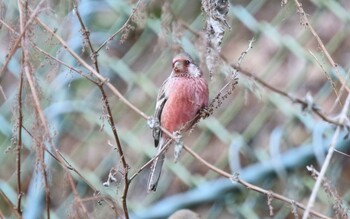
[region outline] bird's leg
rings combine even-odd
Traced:
[[[158,118],[156,118],[152,116],[150,116],[147,120],[147,122],[148,126],[152,129],[159,129],[159,124],[160,126]]]
[[[175,140],[174,157],[174,162],[176,163],[179,157],[183,147],[182,135],[180,131],[177,131],[172,134],[175,136]]]
[[[209,117],[213,112],[212,108],[211,108],[204,106],[199,110],[199,114],[200,118],[204,119]]]

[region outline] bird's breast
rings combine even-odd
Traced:
[[[169,83],[166,91],[168,99],[164,106],[161,117],[161,125],[165,128],[171,132],[177,131],[183,127],[188,122],[193,119],[199,110],[204,106],[208,106],[208,88],[205,79],[201,78],[173,78]]]

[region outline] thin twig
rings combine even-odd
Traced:
[[[237,68],[234,68],[234,72],[231,74],[231,78],[220,90],[212,101],[210,105],[212,107],[213,107],[215,102],[220,98],[221,98],[225,97],[225,93],[224,96],[222,94],[225,89],[229,86],[235,86],[238,82],[237,74],[238,72],[242,62],[246,54],[253,48],[254,38],[249,41],[249,44],[246,50],[242,52],[238,59],[237,64],[236,63]],[[228,95],[228,92],[227,93]]]
[[[322,181],[330,163],[332,156],[334,152],[334,149],[340,133],[341,128],[342,127],[338,126],[334,134],[330,145],[328,151],[327,155],[323,164],[320,172],[318,176],[310,197],[305,211],[303,215],[303,219],[307,219],[309,215],[309,213],[314,204],[318,191],[321,185]],[[349,109],[350,101],[350,93],[349,93],[346,100],[341,112],[339,116],[339,122],[342,123],[347,119],[347,113]]]
[[[30,41],[29,41],[34,48],[41,53],[42,53],[49,58],[52,59],[62,65],[66,67],[70,70],[74,71],[91,82],[97,85],[99,83],[95,81],[87,75],[82,72],[82,70],[80,70],[72,66],[53,56],[46,51],[37,46],[34,42]],[[2,24],[14,34],[18,36],[19,36],[19,33],[17,32],[7,24],[7,23],[0,19],[0,23]],[[1,85],[0,87],[0,91],[2,89]],[[5,96],[4,96],[5,98],[7,97]],[[3,95],[5,95],[4,93]]]
[[[288,93],[278,89],[267,83],[255,75],[245,70],[234,65],[230,65],[234,68],[238,68],[239,72],[244,75],[252,79],[268,89],[287,98],[294,103],[296,103],[300,104],[303,108],[308,106],[308,103],[304,100],[298,97],[293,96]],[[345,127],[350,128],[350,126],[344,123],[338,123],[340,122],[330,118],[321,112],[321,111],[316,105],[312,105],[314,106],[311,106],[311,110],[324,121],[329,123],[340,127],[343,128]]]
[[[22,53],[22,62],[21,67],[20,78],[18,88],[18,96],[17,100],[18,108],[18,116],[17,121],[18,121],[16,125],[18,126],[17,141],[16,159],[17,161],[17,212],[21,215],[22,215],[21,204],[22,195],[21,180],[21,159],[22,137],[22,124],[23,120],[22,109],[22,92],[23,88],[24,70],[23,66],[25,66],[25,53],[23,48]],[[23,10],[22,10],[18,0],[17,2],[18,4],[18,8],[20,19],[20,30],[22,31],[24,28],[24,21],[25,21],[27,17],[27,13],[23,14]],[[27,8],[28,4],[27,0],[25,3],[25,8]],[[24,44],[24,40],[21,41],[23,47],[25,43]],[[24,34],[22,39],[25,39],[25,34]]]
[[[325,47],[322,41],[310,23],[301,3],[297,0],[294,0],[297,8],[298,12],[302,18],[305,24],[315,38],[322,51],[323,51],[327,58],[330,63],[335,70],[338,78],[341,83],[341,87],[346,89],[348,93],[347,99],[345,104],[340,115],[339,123],[343,123],[345,121],[348,108],[350,100],[350,89],[346,86],[346,82],[343,78],[340,73],[337,65],[332,58]],[[321,171],[314,186],[305,211],[303,215],[303,219],[308,218],[309,212],[312,207],[314,203],[320,186],[323,178],[328,167],[333,154],[336,141],[337,141],[341,126],[338,126],[333,137],[332,141],[325,160],[322,166]],[[341,105],[339,96],[336,91],[337,99]]]
[[[64,164],[62,160],[64,158],[59,152],[56,148],[58,147],[54,146],[53,147],[55,152],[59,154],[58,158],[53,154],[46,148],[45,147],[46,152],[56,160],[63,167],[74,172],[80,177],[84,180],[85,183],[89,185],[89,187],[93,189],[96,193],[100,192],[95,188],[92,185],[87,179],[80,174],[80,172],[73,167],[66,161],[67,165]],[[37,49],[40,53],[41,52],[50,58],[58,62],[63,65],[79,74],[83,77],[84,77],[90,81],[95,84],[97,84],[98,83],[81,72],[82,71],[75,68],[69,65],[54,57],[34,44],[33,42],[32,44],[36,50]],[[117,216],[118,214],[117,209],[114,202],[113,203],[112,199],[107,197],[101,196],[111,208],[115,213]],[[0,21],[3,25],[14,33],[18,35],[18,33],[10,27],[7,23],[2,20],[0,20]],[[27,132],[28,133],[34,138],[30,133],[25,127],[23,127]],[[70,174],[69,177],[71,177]],[[74,188],[71,189],[74,190]]]
[[[244,186],[248,189],[251,190],[256,191],[263,194],[268,195],[276,199],[283,201],[287,203],[295,203],[296,206],[301,209],[305,210],[305,206],[302,204],[286,197],[277,193],[270,191],[254,185],[243,180],[238,177],[238,173],[237,175],[233,175],[222,170],[212,165],[202,158],[189,147],[185,145],[184,144],[184,149],[195,158],[207,167],[213,171],[226,178],[227,178]],[[330,218],[326,216],[315,211],[311,210],[310,213],[314,216],[316,216],[320,218],[325,218],[330,219]]]
[[[28,11],[28,2],[22,3],[18,0],[18,5],[21,16],[20,27],[21,33],[22,33],[18,39],[20,40],[22,49],[22,56],[23,54],[22,61],[22,73],[25,74],[31,88],[34,100],[38,99],[37,98],[37,94],[33,92],[34,85],[32,75],[30,71],[29,65],[29,53],[27,44],[26,31],[25,27],[29,27],[29,21],[24,28],[24,20],[27,19],[23,17],[23,10],[27,15]],[[43,143],[39,143],[37,153],[39,153],[39,157],[41,167],[41,171],[43,176],[45,189],[45,194],[46,214],[46,218],[50,219],[50,190],[48,184],[47,174],[45,162],[44,152],[43,148],[45,147]],[[34,20],[36,16],[35,12],[33,12],[30,19]],[[43,1],[42,0],[37,7],[38,12]],[[36,109],[36,112],[40,115],[40,111]],[[22,127],[20,125],[19,129],[20,131]],[[17,45],[14,48],[16,49]],[[18,202],[20,203],[20,199]]]
[[[0,194],[4,199],[8,206],[11,206],[7,209],[11,209],[9,210],[12,211],[17,217],[18,218],[22,219],[21,218],[23,217],[15,210],[17,208],[14,205],[2,190],[0,188]]]
[[[36,113],[38,113],[40,117],[44,117],[40,109],[40,105],[38,99],[38,95],[37,95],[31,72],[29,66],[29,53],[27,44],[26,31],[25,27],[29,27],[29,21],[24,28],[24,24],[23,11],[24,9],[27,14],[28,10],[28,2],[23,3],[18,0],[18,4],[19,10],[22,15],[21,16],[20,26],[21,32],[22,33],[18,39],[20,40],[22,49],[22,68],[25,74],[32,92],[35,105]],[[46,215],[49,219],[50,219],[50,190],[48,184],[46,167],[45,162],[45,156],[44,149],[45,145],[39,142],[38,147],[39,158],[41,167],[41,171],[43,175],[45,190]],[[35,10],[31,16],[30,21],[34,20],[36,16]],[[44,1],[41,1],[37,7],[38,12],[39,11],[41,4]],[[17,49],[17,44],[13,48]],[[45,126],[45,130],[49,130]],[[21,130],[21,127],[18,128]],[[18,202],[20,203],[20,199]]]
[[[116,127],[113,117],[113,116],[107,96],[103,86],[103,83],[99,83],[98,86],[101,93],[104,106],[107,110],[108,116],[108,120],[111,127],[112,131],[117,147],[117,151],[122,162],[122,163],[124,170],[123,174],[124,182],[124,189],[121,198],[125,218],[128,219],[129,217],[127,205],[127,196],[130,182],[129,181],[128,177],[129,167],[127,163],[125,158],[123,149],[121,145],[120,141]],[[75,14],[76,14],[81,26],[84,39],[86,40],[91,53],[91,57],[97,73],[100,74],[99,69],[97,57],[97,53],[94,49],[92,45],[90,37],[90,33],[86,27],[82,19],[78,10],[77,6],[75,4],[74,8]]]
[[[18,198],[17,206],[17,210],[19,214],[22,214],[21,205],[22,192],[21,185],[21,158],[22,138],[22,123],[23,119],[22,110],[22,98],[23,78],[23,69],[22,69],[20,74],[20,78],[18,92],[18,97],[17,101],[18,105],[18,124],[15,125],[18,125],[17,144],[16,157],[17,155],[16,161],[17,159],[17,191],[18,195],[17,200]]]
[[[259,192],[260,193],[264,194],[287,203],[290,203],[299,208],[305,211],[306,207],[302,204],[277,193],[270,191],[254,185],[243,180],[238,177],[238,173],[237,175],[233,175],[222,170],[214,166],[202,158],[189,147],[185,145],[183,145],[186,151],[190,154],[196,159],[198,160],[207,167],[213,171],[224,177],[236,182],[246,187],[247,189]],[[132,179],[147,166],[166,149],[170,145],[171,141],[169,141],[165,146],[162,151],[159,152],[156,156],[141,167],[131,178]],[[310,209],[310,213],[314,216],[318,216],[316,217],[322,218],[331,219],[330,218],[318,212],[311,210]],[[162,127],[160,127],[163,132],[173,140],[175,140],[177,136],[175,136],[167,130]]]
[[[49,150],[46,147],[45,150],[51,157],[57,161],[57,163],[65,169],[70,170],[70,171],[75,173],[76,174],[92,189],[94,193],[99,193],[99,190],[94,187],[92,183],[91,183],[75,168],[69,162],[64,156],[57,148],[54,152],[60,156],[58,157]],[[109,205],[116,215],[118,215],[118,213],[116,210],[115,203],[112,201],[108,201],[113,199],[110,198],[108,197],[101,196],[102,199]],[[23,126],[23,128],[28,134],[36,143],[40,142],[39,140],[35,138],[27,128]]]
[[[348,83],[344,83],[339,90],[339,94],[340,94],[336,99],[333,104],[330,110],[331,113],[335,107],[340,100],[340,98],[342,95],[346,87],[346,84]],[[350,74],[350,70],[348,70],[348,71],[344,80],[346,81],[344,82],[348,82]]]
[[[331,198],[332,205],[333,203],[333,208],[335,212],[335,216],[338,218],[342,218],[343,219],[348,218],[348,212],[347,214],[348,208],[344,206],[347,206],[341,198],[337,190],[325,176],[322,180],[321,184],[323,189],[324,187],[324,191],[327,195],[330,200]],[[320,173],[311,165],[307,165],[309,166],[305,166],[311,175],[311,177],[315,179],[316,180]]]
[[[187,145],[183,145],[185,150],[195,158],[195,159],[199,161],[211,170],[226,178],[227,178],[244,186],[248,189],[251,190],[256,191],[262,194],[269,195],[274,198],[283,201],[287,203],[293,203],[299,208],[303,210],[307,209],[304,205],[277,193],[270,191],[254,185],[243,180],[238,177],[238,174],[231,174],[220,169],[214,166],[205,160],[201,157],[189,147]],[[330,218],[326,216],[315,211],[311,210],[310,212],[311,214],[320,218],[325,218],[329,219]],[[165,129],[161,127],[162,131],[168,136],[175,141],[176,137],[177,136],[175,136]]]
[[[226,63],[228,63],[231,67],[235,69],[242,74],[252,79],[260,84],[266,88],[278,94],[287,98],[293,102],[293,103],[297,103],[301,105],[303,107],[305,107],[309,104],[301,98],[295,97],[267,83],[258,77],[254,74],[250,72],[236,64],[229,64],[230,63],[224,55],[220,53],[220,58]],[[321,111],[316,105],[312,106],[311,105],[311,110],[324,121],[337,126],[350,128],[350,126],[346,124],[341,124],[337,121],[330,118],[322,112]],[[187,29],[197,37],[201,38],[204,36],[203,35],[199,33],[188,25],[187,23],[182,20],[178,18],[181,25]]]
[[[309,21],[308,17],[303,8],[301,2],[300,4],[299,0],[294,0],[295,3],[297,8],[297,12],[299,13],[302,18],[303,22],[305,25],[310,31],[315,38],[322,51],[323,51],[327,58],[330,63],[335,70],[338,78],[342,85],[342,87],[343,85],[349,94],[350,90],[345,84],[346,83],[345,81],[339,72],[338,66],[337,65],[332,58],[329,53],[324,44],[320,38],[317,33],[314,29]],[[335,91],[337,96],[338,96],[337,92]]]
[[[63,65],[69,69],[76,72],[77,73],[91,82],[95,84],[99,84],[90,78],[82,72],[82,71],[71,66],[51,55],[47,52],[43,50],[34,43],[30,41],[30,42],[34,48],[48,57],[58,62],[58,63]],[[67,169],[71,170],[81,177],[85,179],[84,181],[93,189],[92,184],[87,181],[77,170],[69,166],[65,165],[61,163],[63,167],[64,165]],[[73,192],[76,199],[78,196],[78,194],[74,184],[73,179],[69,175],[68,179]],[[19,36],[19,33],[17,32],[8,25],[4,21],[0,20],[1,23],[7,28],[15,34]],[[78,199],[78,203],[80,203],[84,213],[87,218],[89,218],[88,212],[87,211],[84,205],[82,204],[81,199]],[[45,148],[46,152],[48,153],[58,162],[60,163],[62,161]],[[34,138],[30,133],[28,130],[23,127],[27,132],[28,133]],[[109,203],[112,208],[116,208],[114,206]],[[95,191],[97,191],[96,188]]]
[[[80,15],[77,5],[74,5],[74,9],[73,9],[78,19],[82,29],[82,33],[85,41],[83,42],[87,42],[91,53],[91,58],[95,67],[96,71],[99,73],[100,73],[98,65],[97,57],[97,53],[94,51],[90,38],[90,32],[86,27]]]
[[[54,60],[60,64],[61,64],[66,67],[70,70],[71,70],[77,73],[81,76],[88,80],[89,81],[96,85],[99,83],[95,81],[95,80],[91,78],[87,75],[85,74],[80,70],[72,66],[67,64],[59,59],[53,56],[39,47],[33,43],[31,44],[35,47],[34,48],[48,57]]]
[[[78,203],[79,205],[82,209],[84,214],[84,218],[90,218],[90,217],[87,210],[84,205],[74,184],[74,181],[72,177],[68,177],[68,179],[70,186],[71,187],[73,192],[74,198]]]
[[[149,160],[133,174],[129,179],[130,182],[144,169],[149,165],[165,151],[167,150],[173,141],[172,139],[166,143],[162,148],[163,149],[159,150],[157,154],[155,155],[157,156],[151,157],[153,158]]]
[[[334,102],[332,107],[331,108],[330,112],[332,112],[335,107],[340,100],[341,95],[341,92],[339,92],[340,94],[338,94],[338,93],[336,89],[336,85],[334,81],[332,80],[331,75],[328,74],[325,68],[322,64],[321,62],[311,50],[309,50],[309,52],[316,61],[324,73],[328,81],[330,82],[331,86],[334,91],[336,95],[336,100]],[[343,87],[344,83],[342,86]],[[342,90],[341,88],[340,91]]]
[[[99,74],[99,73],[86,62],[76,53],[75,53],[61,37],[57,35],[55,31],[54,31],[38,18],[36,18],[36,19],[41,26],[45,29],[52,35],[61,43],[62,47],[66,49],[79,63],[95,76],[101,81],[101,84],[105,84],[121,101],[134,111],[141,116],[146,119],[150,118],[130,102],[121,94],[119,90],[114,87],[108,80],[108,79]]]
[[[128,24],[136,12],[139,5],[142,0],[138,0],[137,4],[136,4],[135,8],[132,9],[132,13],[131,14],[120,29],[119,29],[104,41],[95,52],[96,54],[111,40],[117,35],[122,32],[126,27],[127,29]]]
[[[45,131],[44,136],[49,136],[49,130],[45,121],[44,115],[41,109],[39,100],[37,92],[34,83],[31,72],[30,71],[27,62],[24,67],[24,71],[33,97],[35,110],[38,114]],[[50,219],[50,190],[48,184],[46,168],[45,161],[44,150],[45,152],[45,147],[44,143],[40,142],[39,141],[38,147],[42,147],[40,149],[40,158],[41,170],[43,175],[45,188],[45,194],[46,208],[47,218]],[[27,55],[24,56],[27,57]]]
[[[40,10],[42,5],[45,1],[46,0],[41,0],[37,6],[33,11],[28,21],[21,32],[19,37],[17,39],[11,49],[3,65],[0,70],[0,82],[1,84],[2,73],[6,70],[7,66],[10,61],[12,57],[15,53],[20,43],[22,38],[31,24],[37,16]]]

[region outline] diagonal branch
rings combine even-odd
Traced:
[[[17,208],[14,205],[2,190],[0,188],[0,194],[3,198],[6,203],[11,207],[7,208],[11,210],[9,211],[13,211],[14,213],[17,217],[17,218],[22,219],[22,215],[17,212],[19,211],[14,210]]]
[[[307,107],[308,103],[304,100],[301,98],[295,97],[290,94],[275,87],[274,87],[261,79],[259,77],[243,68],[236,64],[228,64],[230,63],[227,59],[223,54],[219,54],[222,60],[240,73],[252,79],[260,84],[266,88],[278,94],[287,98],[293,102],[293,103],[297,103],[301,105],[303,107]],[[326,122],[342,127],[350,128],[350,126],[346,124],[342,124],[337,121],[330,118],[322,112],[321,111],[316,105],[311,106],[312,113],[314,113]],[[202,38],[203,36],[195,30],[182,20],[178,18],[181,25],[187,29],[197,37]],[[342,84],[346,87],[345,83]]]
[[[309,21],[308,17],[303,8],[301,2],[300,4],[299,0],[294,0],[295,3],[297,8],[297,11],[300,15],[302,20],[305,25],[310,31],[315,38],[322,51],[323,51],[331,65],[335,70],[338,78],[342,85],[342,87],[343,85],[349,94],[350,90],[350,89],[347,85],[346,87],[346,82],[340,73],[337,65],[332,58],[329,53],[324,44],[320,38],[317,33],[314,29]],[[338,96],[336,89],[335,91],[336,95]]]
[[[280,95],[285,97],[291,101],[291,102],[300,104],[303,108],[308,106],[309,104],[304,100],[298,97],[295,97],[288,93],[278,89],[267,83],[255,75],[235,65],[230,65],[234,68],[238,69],[239,72],[257,82],[266,88]],[[349,124],[344,123],[340,123],[340,122],[330,118],[321,112],[321,110],[315,105],[311,105],[311,110],[324,121],[342,128],[347,127],[345,128],[350,128]]]
[[[114,33],[100,45],[98,49],[96,49],[95,53],[92,55],[96,55],[105,45],[117,35],[123,31],[123,30],[127,28],[128,24],[136,12],[139,5],[141,1],[142,0],[138,0],[138,1],[134,9],[133,9],[131,14],[125,22],[123,26]]]
[[[75,173],[76,174],[80,177],[82,181],[83,181],[93,190],[95,194],[98,194],[99,192],[97,188],[93,186],[94,185],[90,182],[70,163],[58,149],[55,150],[56,153],[54,154],[49,150],[46,147],[45,150],[53,159],[55,159],[58,164],[65,169]],[[113,203],[109,197],[103,197],[102,195],[102,197],[111,208],[114,211],[115,215],[118,215],[117,209],[115,205],[115,203]],[[23,128],[34,141],[38,143],[39,142],[41,142],[39,140],[35,138],[27,128],[23,126]],[[58,155],[59,155],[59,157],[55,156]],[[83,200],[81,199],[80,199],[81,201]]]
[[[80,70],[72,66],[53,56],[46,51],[37,46],[34,42],[30,41],[29,41],[34,48],[41,53],[60,64],[66,67],[70,70],[74,71],[84,78],[97,85],[99,83],[95,81],[93,81],[95,80],[89,77],[89,76],[85,74]],[[0,23],[6,27],[8,29],[14,34],[18,36],[21,35],[17,32],[7,24],[7,23],[0,19]],[[3,94],[5,98],[6,100],[6,98],[5,94]],[[2,88],[0,85],[0,89],[2,89]],[[3,92],[2,90],[0,91]]]
[[[1,83],[2,73],[4,72],[12,57],[15,53],[17,49],[18,48],[23,36],[24,36],[27,30],[31,24],[37,16],[42,5],[45,1],[46,0],[41,0],[37,6],[33,11],[28,21],[21,31],[21,32],[19,36],[12,47],[12,48],[7,56],[7,57],[3,65],[0,70],[0,81]],[[21,4],[23,4],[22,2]]]
[[[263,194],[268,195],[276,199],[283,201],[287,203],[295,203],[295,205],[299,208],[303,210],[307,209],[304,205],[298,202],[297,202],[277,193],[270,191],[254,185],[243,180],[239,178],[238,174],[231,174],[220,169],[214,166],[205,160],[201,157],[189,147],[185,145],[184,144],[184,149],[195,158],[195,159],[199,161],[211,170],[217,173],[222,176],[238,183],[246,187],[247,189],[255,191]],[[320,218],[325,218],[329,219],[330,218],[317,212],[311,210],[310,213],[314,216],[316,216]],[[170,132],[163,128],[162,127],[162,131],[165,133],[174,140],[175,140],[176,136],[172,135]]]

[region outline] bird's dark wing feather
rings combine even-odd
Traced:
[[[165,88],[169,78],[162,84],[162,85],[158,93],[156,107],[154,117],[156,119],[158,119],[159,123],[160,126],[161,124],[161,117],[163,109],[164,106],[168,98],[166,95]],[[159,143],[159,141],[162,135],[162,133],[159,127],[153,129],[153,135],[155,147],[157,147]]]

